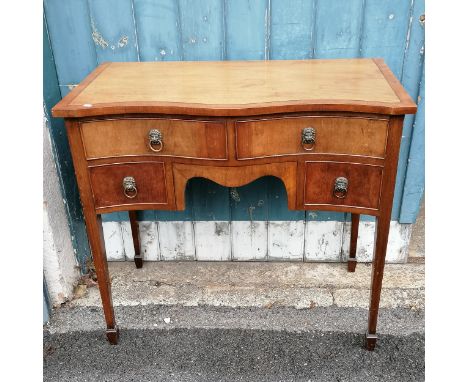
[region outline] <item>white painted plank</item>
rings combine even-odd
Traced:
[[[386,258],[386,262],[391,263],[402,263],[406,262],[408,254],[408,250],[411,232],[411,224],[401,224],[395,221],[391,221]],[[358,262],[371,262],[373,258],[375,226],[375,222],[361,221],[359,225],[359,228],[356,257]],[[349,255],[350,237],[351,223],[347,222],[345,225],[345,230],[343,244],[343,250],[344,260],[348,259]]]
[[[240,261],[257,260],[266,260],[267,256],[268,234],[267,221],[231,221],[232,239],[232,259]]]
[[[193,229],[193,225],[191,221],[158,221],[161,260],[195,260],[195,249]]]
[[[129,261],[133,261],[135,255],[135,251],[134,247],[132,234],[131,230],[131,226],[129,221],[124,221],[120,223],[120,225],[122,238],[125,256],[125,259]]]
[[[143,221],[139,223],[139,233],[141,249],[141,254],[144,261],[156,261],[160,260],[159,236],[158,229],[158,223],[151,221]]]
[[[341,259],[342,236],[343,230],[343,222],[329,221],[306,221],[305,244],[305,257],[306,261],[340,261]]]
[[[342,222],[293,221],[264,221],[244,222],[238,221],[230,222],[224,221],[214,222],[210,221],[186,222],[155,222],[145,221],[139,222],[141,251],[145,261],[171,260],[189,260],[226,261],[233,260],[244,261],[251,260],[298,261],[305,257],[306,261],[346,261],[349,255],[350,222],[344,223],[344,235]],[[129,222],[103,222],[103,230],[108,261],[132,260],[134,256],[133,242]],[[405,263],[407,258],[412,225],[391,221],[389,239],[386,261],[390,263]],[[357,249],[357,258],[359,262],[372,262],[374,242],[375,222],[360,221]]]
[[[304,244],[305,222],[302,220],[298,221],[272,221],[268,222],[268,260],[302,261],[304,254]]]
[[[105,244],[106,253],[108,261],[125,261],[125,254],[123,242],[120,222],[104,222],[102,225]]]
[[[194,224],[195,244],[196,256],[197,260],[206,261],[227,261],[231,259],[231,246],[230,223],[229,221],[195,221]]]

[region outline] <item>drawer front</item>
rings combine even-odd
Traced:
[[[206,159],[221,160],[227,159],[227,139],[226,128],[224,122],[192,121],[170,119],[123,119],[119,120],[105,120],[85,122],[81,124],[81,132],[87,159],[142,155],[151,155]],[[153,129],[153,134],[150,139],[150,133]],[[162,137],[156,136],[158,131]]]
[[[363,208],[377,210],[379,206],[380,193],[382,173],[382,167],[378,166],[349,163],[320,161],[314,162],[305,162],[305,176],[304,205],[333,205]]]
[[[89,167],[90,180],[94,197],[96,209],[115,206],[134,204],[167,204],[167,189],[164,163],[156,162],[141,162],[137,163],[126,163]]]
[[[388,120],[362,117],[286,117],[277,119],[242,121],[236,122],[236,135],[237,159],[243,159],[290,155],[298,155],[314,153],[331,154],[341,154],[365,156],[383,158],[385,153]],[[304,128],[314,128],[314,144],[302,144]]]

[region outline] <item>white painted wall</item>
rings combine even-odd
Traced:
[[[346,261],[349,253],[350,222],[320,221],[231,221],[205,221],[187,222],[181,221],[161,222],[139,221],[141,249],[144,259],[148,261],[171,260],[228,261],[298,261],[335,262]],[[132,260],[134,253],[129,222],[103,222],[107,258],[112,261]],[[407,258],[412,225],[392,222],[386,260],[390,263],[405,263]],[[367,262],[372,261],[375,226],[375,222],[360,222],[357,252],[358,262]]]
[[[80,276],[79,270],[72,244],[68,222],[56,167],[54,159],[51,140],[48,128],[48,121],[44,116],[43,131],[43,266],[44,276],[46,280],[50,301],[54,305],[58,305],[72,298],[74,286]]]

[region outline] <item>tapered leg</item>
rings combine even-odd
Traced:
[[[109,273],[104,244],[104,241],[102,229],[101,216],[96,214],[92,211],[88,211],[84,210],[87,231],[94,262],[104,313],[107,328],[106,333],[108,340],[111,344],[118,344],[119,331],[115,321],[112,299]]]
[[[139,233],[139,229],[137,219],[137,215],[136,211],[129,211],[129,216],[134,248],[135,252],[134,261],[137,269],[138,268],[142,268],[143,264],[143,259],[141,255],[140,248]]]
[[[119,331],[115,321],[112,299],[110,281],[102,228],[101,216],[96,214],[93,198],[93,194],[89,179],[88,169],[78,122],[73,120],[66,120],[66,126],[75,172],[77,178],[79,191],[84,214],[89,243],[91,249],[101,297],[107,329],[106,333],[108,341],[112,344],[117,344],[119,336]]]
[[[348,261],[348,272],[354,272],[356,267],[356,258],[357,244],[359,225],[360,215],[358,214],[353,214],[355,213],[351,214],[351,228],[350,249]]]
[[[377,218],[376,225],[375,239],[374,256],[371,279],[371,295],[369,309],[368,326],[368,330],[366,334],[366,346],[368,350],[374,350],[377,338],[376,333],[378,314],[383,276],[388,237],[390,225],[390,219]]]
[[[369,306],[368,327],[366,335],[365,345],[368,350],[374,350],[377,339],[376,331],[383,276],[392,209],[394,191],[398,160],[398,156],[402,132],[403,118],[400,116],[390,118],[388,127],[387,148],[385,164],[383,170],[381,188],[379,214],[376,220],[376,227],[374,245],[374,252],[371,279],[371,293]]]

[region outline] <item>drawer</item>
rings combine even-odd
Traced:
[[[305,205],[334,205],[370,209],[377,210],[379,206],[382,172],[383,168],[379,166],[339,162],[311,161],[305,163],[304,202]]]
[[[225,122],[217,122],[173,119],[117,119],[113,120],[98,120],[81,123],[81,131],[86,157],[90,159],[125,156],[151,155],[220,160],[227,159],[227,136]]]
[[[314,153],[355,155],[382,158],[385,154],[388,119],[357,117],[341,117],[309,116],[307,117],[290,117],[260,120],[240,121],[236,122],[236,136],[237,158],[244,159],[291,155],[298,155]],[[309,133],[313,131],[315,143],[307,144],[302,142],[306,127]],[[306,135],[305,142],[309,142]]]
[[[167,204],[167,191],[165,169],[164,163],[156,162],[139,162],[135,163],[124,163],[89,167],[89,173],[96,209],[121,205],[138,204]]]

